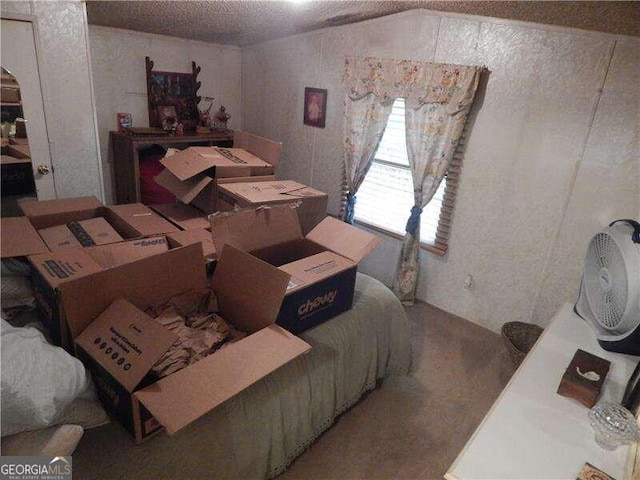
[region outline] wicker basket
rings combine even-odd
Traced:
[[[543,331],[543,328],[533,324],[518,322],[506,322],[501,329],[501,335],[505,346],[509,352],[515,365],[519,366],[533,346]]]

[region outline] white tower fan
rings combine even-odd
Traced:
[[[590,322],[595,330],[599,344],[606,350],[625,354],[640,355],[640,223],[634,220],[616,220],[592,238],[587,250],[579,296],[574,311],[581,317]]]

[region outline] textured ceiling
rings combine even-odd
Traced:
[[[640,36],[640,1],[470,1],[379,1],[375,0],[357,1],[328,0],[320,1],[289,0],[285,1],[240,0],[180,1],[124,1],[86,0],[89,24],[99,25],[229,45],[244,46],[329,26],[341,25],[417,8],[518,20],[571,27],[617,34]]]

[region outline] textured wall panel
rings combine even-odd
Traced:
[[[102,154],[107,202],[111,202],[113,198],[112,166],[108,161],[108,151],[109,131],[117,129],[116,116],[118,112],[132,113],[134,126],[145,127],[149,125],[147,100],[145,56],[149,56],[154,62],[154,70],[190,73],[192,69],[191,61],[195,61],[202,69],[197,78],[202,84],[198,92],[200,96],[216,97],[211,112],[216,112],[222,103],[231,117],[229,121],[230,128],[237,128],[242,124],[241,113],[241,51],[237,48],[115,29],[91,26],[90,31],[90,42],[99,134]]]
[[[530,321],[540,289],[557,290],[565,275],[550,280],[545,266],[561,226],[582,222],[580,209],[562,218],[585,145],[614,42],[611,37],[500,22],[443,17],[422,12],[413,12],[321,31],[320,86],[329,90],[327,129],[319,130],[312,144],[315,155],[310,175],[305,162],[300,164],[304,171],[294,170],[299,181],[312,177],[314,186],[330,193],[330,210],[337,212],[343,123],[330,121],[343,115],[342,100],[332,103],[333,92],[341,94],[342,61],[345,55],[367,55],[487,66],[489,71],[480,88],[457,201],[449,252],[442,258],[423,251],[423,268],[418,288],[418,297],[446,310],[496,330],[507,320]],[[361,269],[390,284],[396,265],[400,242],[386,237],[383,246],[363,262]],[[260,61],[266,78],[273,64],[280,68],[287,51],[305,39],[305,35],[245,49],[245,60]],[[585,159],[599,163],[613,134],[611,123],[596,120]],[[264,103],[257,92],[264,82],[245,75],[243,81],[245,101]],[[623,138],[633,135],[634,126],[626,121],[613,128]],[[261,133],[273,127],[265,120],[253,119],[251,125]],[[566,293],[549,300],[549,311],[568,299]],[[466,274],[474,275],[474,284],[471,290],[462,289]],[[633,83],[620,84],[623,97],[631,95]],[[307,136],[299,136],[300,142],[309,142]],[[615,195],[611,201],[626,203]]]
[[[319,81],[321,48],[319,35],[310,34],[303,36],[293,37],[277,42],[266,43],[244,52],[243,63],[243,129],[283,142],[283,147],[276,173],[279,179],[294,179],[306,184],[312,184],[311,178],[314,149],[314,137],[321,134],[321,130],[303,124],[304,87],[326,88]],[[329,102],[335,101],[335,97],[329,92]]]
[[[617,43],[584,155],[582,159],[563,224],[548,260],[532,320],[544,326],[562,301],[576,301],[587,247],[593,235],[614,220],[622,218],[640,219],[640,91],[637,87],[640,83],[640,41],[626,41]]]
[[[1,6],[2,13],[32,14],[31,2],[16,0],[3,0]]]
[[[450,249],[446,263],[425,254],[426,282],[420,282],[419,296],[446,310],[498,330],[503,323],[510,320],[529,321],[551,244],[562,219],[562,213],[582,151],[607,65],[611,42],[599,38],[482,22],[480,27],[475,59],[470,51],[463,55],[469,63],[486,65],[489,70],[487,86],[469,140],[451,234]],[[447,61],[449,56],[441,52],[453,52],[454,62],[462,55],[456,45],[456,35],[448,35],[453,45],[440,40],[438,60]],[[474,289],[464,291],[462,284],[467,273],[474,276]],[[467,39],[468,26],[457,24],[462,30],[460,38]],[[465,41],[459,46],[474,49],[473,42]]]

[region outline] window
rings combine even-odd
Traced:
[[[404,236],[406,223],[409,217],[411,208],[414,204],[413,193],[413,183],[406,150],[405,131],[405,99],[396,99],[384,134],[372,165],[356,195],[357,199],[354,216],[356,221],[393,234]],[[439,254],[443,254],[447,251],[448,236],[461,160],[460,145],[449,167],[446,177],[441,183],[431,202],[425,207],[421,216],[420,241],[425,248]],[[460,144],[464,143],[462,136]]]

